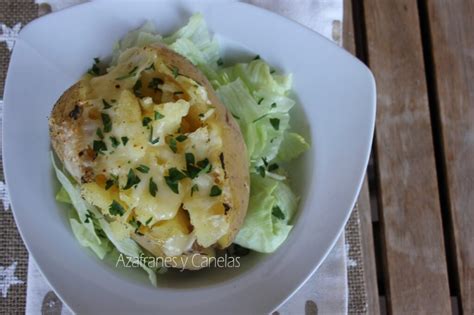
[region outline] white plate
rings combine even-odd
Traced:
[[[324,258],[344,226],[356,199],[368,159],[374,127],[375,107],[375,83],[370,71],[359,61],[321,36],[291,21],[261,9],[242,3],[217,3],[213,1],[169,1],[138,2],[96,1],[45,16],[32,22],[21,31],[12,56],[7,78],[5,93],[3,155],[8,187],[17,224],[29,251],[54,289],[73,311],[80,313],[149,313],[159,311],[163,313],[192,311],[196,313],[261,313],[273,310],[291,295],[314,271]],[[227,58],[239,58],[236,47],[245,47],[246,53],[257,54],[281,71],[294,73],[294,93],[301,104],[292,117],[292,125],[311,139],[312,149],[294,165],[293,184],[302,197],[295,226],[288,239],[273,255],[249,255],[238,269],[208,270],[196,273],[175,273],[164,276],[158,288],[152,287],[141,272],[118,271],[111,265],[97,259],[74,239],[63,208],[53,200],[56,188],[49,157],[50,144],[47,120],[53,105],[65,89],[78,79],[90,65],[93,57],[109,55],[114,42],[128,31],[139,26],[147,19],[154,21],[161,33],[168,33],[185,23],[191,14],[198,11],[203,13],[210,28],[221,40]]]

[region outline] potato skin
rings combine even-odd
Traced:
[[[231,190],[233,207],[227,210],[227,219],[229,223],[229,231],[217,243],[218,248],[226,248],[232,243],[242,224],[246,214],[248,205],[250,188],[249,165],[247,150],[239,127],[230,113],[220,101],[207,78],[189,61],[184,57],[162,45],[152,45],[153,49],[156,49],[158,55],[168,67],[172,69],[176,67],[181,75],[187,76],[203,86],[206,90],[210,101],[215,108],[215,114],[209,120],[214,122],[219,128],[223,145],[223,153],[221,157],[221,163]],[[87,82],[81,80],[72,86],[62,95],[53,108],[49,122],[51,142],[54,150],[67,170],[78,182],[85,183],[93,180],[94,176],[92,168],[94,157],[94,153],[90,147],[85,141],[82,125],[86,123],[87,119],[84,114],[85,102],[89,88]],[[152,253],[159,252],[151,246],[152,242],[147,242],[144,238],[134,239]],[[176,266],[191,269],[184,266]]]
[[[93,151],[87,149],[87,144],[85,144],[82,127],[87,119],[84,113],[84,109],[85,89],[81,81],[79,81],[64,92],[55,105],[52,111],[49,121],[49,127],[51,142],[54,150],[61,161],[70,174],[79,182],[90,182],[93,178],[93,174],[91,166],[94,156]]]

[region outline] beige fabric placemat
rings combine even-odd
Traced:
[[[18,233],[9,204],[3,174],[3,169],[0,165],[0,199],[4,202],[0,202],[0,298],[0,313],[11,314],[23,314],[25,310],[26,294],[26,284],[28,265],[28,254]],[[3,95],[4,82],[9,60],[10,50],[14,44],[8,39],[18,32],[20,28],[40,14],[47,13],[50,8],[45,4],[39,6],[28,0],[0,0],[0,22],[1,26],[0,41],[0,95]],[[367,312],[367,300],[364,277],[360,237],[360,228],[358,211],[356,206],[345,230],[345,246],[347,258],[347,270],[349,291],[348,312],[352,314],[362,314]],[[61,303],[52,291],[45,296],[42,314],[50,314],[52,304]],[[305,308],[305,314],[318,314],[317,305],[311,301],[307,301]],[[341,38],[336,29],[334,36]],[[0,99],[0,110],[2,104]],[[0,120],[2,115],[0,111]]]

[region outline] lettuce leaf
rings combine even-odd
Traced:
[[[268,177],[263,178],[255,174],[251,176],[251,187],[255,187],[252,191],[249,202],[248,212],[243,225],[234,242],[239,245],[259,252],[270,253],[276,250],[286,239],[292,228],[288,223],[296,210],[297,204],[297,199],[285,182],[275,180]]]
[[[121,239],[115,236],[110,224],[106,219],[96,208],[86,202],[81,196],[78,186],[64,173],[57,167],[53,154],[51,154],[52,162],[56,175],[62,186],[57,195],[63,200],[69,199],[80,220],[71,217],[70,222],[72,229],[74,235],[81,245],[89,248],[102,260],[114,247],[121,253],[127,256],[138,259],[141,268],[147,272],[151,283],[155,286],[157,285],[156,278],[156,273],[154,269],[150,268],[138,258],[146,256],[137,243],[130,238]]]

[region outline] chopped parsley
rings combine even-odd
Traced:
[[[185,93],[182,91],[177,91],[172,94],[176,95],[180,95]]]
[[[147,225],[152,221],[153,217],[151,217],[148,219],[147,220],[145,223],[145,225]]]
[[[272,215],[281,220],[283,220],[285,219],[285,215],[279,206],[274,206],[272,209]]]
[[[157,120],[164,118],[165,116],[160,113],[161,112],[155,111],[154,114],[154,119]]]
[[[240,120],[240,117],[231,112],[232,115],[235,119]]]
[[[222,191],[218,186],[214,185],[211,188],[209,196],[213,197],[221,195]]]
[[[186,177],[186,175],[181,172],[176,168],[170,168],[168,172],[168,176],[165,176],[165,181],[171,190],[177,194],[179,194],[179,188],[178,181]]]
[[[172,138],[170,138],[169,142],[169,146],[171,150],[175,153],[177,153],[177,143],[176,139]]]
[[[257,103],[259,105],[263,102],[264,98],[260,98]]]
[[[275,118],[270,118],[269,120],[271,124],[275,130],[279,130],[280,120],[281,119]]]
[[[102,99],[103,105],[104,105],[104,109],[108,109],[112,107],[113,106],[104,99]]]
[[[158,186],[157,185],[153,180],[153,178],[150,178],[148,188],[149,188],[149,192],[151,196],[156,197],[156,194],[158,190]]]
[[[101,129],[102,128],[98,128],[96,132],[96,135],[102,140],[104,137],[103,133]]]
[[[105,190],[107,190],[111,188],[116,182],[114,179],[108,179],[105,184]]]
[[[138,68],[136,65],[129,73],[123,76],[121,76],[115,79],[116,80],[122,80],[135,76],[136,72]]]
[[[179,135],[175,138],[178,142],[182,142],[186,140],[188,137],[185,135],[181,135],[183,134]]]
[[[260,55],[256,55],[253,59],[253,60],[257,60],[261,59]]]
[[[137,184],[141,182],[140,178],[136,175],[132,169],[130,169],[128,174],[127,177],[127,182],[125,186],[124,185],[123,190],[126,190],[131,188],[134,186],[139,185]]]
[[[195,158],[193,153],[185,153],[185,157],[186,165],[194,165],[195,161]]]
[[[271,108],[275,108],[277,105],[275,102],[271,104]]]
[[[102,130],[106,133],[110,132],[112,129],[112,123],[111,119],[109,115],[105,113],[101,113],[101,116],[104,127],[104,130]]]
[[[125,136],[121,137],[121,140],[124,146],[126,145],[129,140],[129,138]]]
[[[219,58],[217,61],[217,65],[222,66],[223,65],[223,61],[222,58]]]
[[[100,59],[96,57],[95,59],[94,57],[94,62],[92,66],[87,72],[91,75],[96,76],[100,75],[100,69],[98,65],[100,63]]]
[[[264,178],[266,174],[266,171],[264,166],[259,166],[257,167],[256,168],[257,172],[261,175],[260,176]]]
[[[93,143],[93,151],[97,154],[103,154],[103,151],[107,151],[107,147],[104,141],[100,140],[94,140]]]
[[[270,164],[267,169],[270,173],[271,172],[277,170],[279,167],[279,165],[275,163],[271,164]]]
[[[150,168],[147,166],[142,164],[140,165],[136,168],[139,172],[140,172],[145,174],[149,172]]]
[[[165,82],[160,78],[156,77],[151,79],[148,85],[148,88],[152,89],[156,92],[157,91],[161,91],[161,88],[158,86],[161,85]]]
[[[142,125],[145,127],[147,127],[152,120],[150,117],[144,117],[142,121]]]
[[[200,191],[199,190],[199,186],[196,184],[194,184],[191,188],[191,196],[193,196],[194,192]]]
[[[133,91],[135,95],[135,96],[140,97],[142,96],[141,90],[142,86],[142,82],[139,78],[134,85],[133,87]]]
[[[173,67],[172,72],[175,79],[179,74],[179,69],[177,67]]]
[[[110,137],[110,138],[112,145],[113,148],[117,148],[118,147],[120,143],[118,139],[115,137]]]
[[[276,72],[274,69],[271,69],[270,72],[270,74],[272,74]]]
[[[112,215],[118,215],[122,216],[125,212],[124,208],[116,201],[114,199],[112,203],[109,207],[109,213]]]
[[[91,219],[92,221],[94,218],[94,214],[91,212],[89,211],[91,210],[87,210],[87,212],[85,216],[87,218],[84,221],[84,223],[89,223]]]

